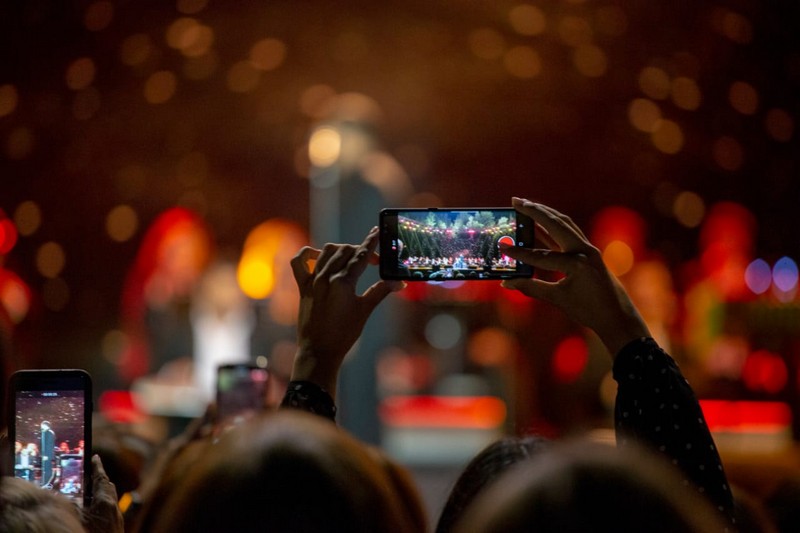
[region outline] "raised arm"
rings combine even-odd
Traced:
[[[357,282],[368,266],[377,264],[378,228],[373,228],[360,245],[340,244],[326,244],[321,250],[310,247],[303,247],[290,263],[300,291],[300,307],[298,323],[298,350],[296,354],[290,384],[282,405],[312,411],[330,418],[335,417],[335,398],[338,373],[345,356],[361,334],[368,318],[379,303],[390,293],[404,287],[402,282],[380,280],[372,285],[361,295],[356,292]]]
[[[614,360],[613,375],[618,384],[615,417],[618,445],[623,446],[631,439],[636,439],[665,454],[694,484],[698,491],[708,497],[716,507],[733,520],[733,500],[717,450],[694,392],[673,359],[661,349],[651,337],[649,330],[619,282],[605,267],[600,253],[571,219],[550,207],[514,197],[513,205],[519,211],[531,217],[537,225],[538,237],[548,248],[536,249],[504,247],[504,253],[539,269],[560,272],[563,276],[557,281],[551,282],[538,279],[516,279],[503,282],[504,286],[553,304],[575,321],[595,331],[605,345]]]

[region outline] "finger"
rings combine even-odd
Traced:
[[[579,253],[568,253],[539,249],[529,249],[517,247],[503,246],[502,250],[506,255],[536,268],[552,271],[558,271],[569,275],[577,271],[581,266],[587,262],[587,255]]]
[[[290,264],[293,272],[294,277],[298,285],[301,290],[308,285],[313,276],[309,267],[308,262],[311,260],[316,260],[320,254],[320,250],[305,245],[291,260]]]
[[[404,289],[406,285],[403,281],[394,281],[380,280],[369,287],[361,297],[361,300],[371,314],[373,309],[391,293]]]
[[[552,214],[553,216],[558,218],[567,225],[575,231],[583,240],[588,241],[588,240],[583,232],[575,222],[568,215],[564,214],[549,206],[542,204],[538,204],[546,211]]]
[[[117,502],[116,493],[116,489],[114,485],[110,480],[104,469],[99,455],[96,454],[91,457],[92,467],[92,482],[94,493],[94,500],[101,502],[104,498],[114,502]]]
[[[513,199],[515,209],[529,216],[552,237],[560,249],[574,251],[582,249],[587,243],[585,237],[581,231],[577,230],[573,223],[567,222],[564,215],[546,206],[517,198]]]
[[[375,253],[378,243],[378,227],[373,227],[348,263],[347,270],[345,277],[354,284],[357,281],[367,267],[372,261],[374,257],[377,257]]]
[[[317,267],[317,277],[316,281],[320,281],[329,282],[334,275],[341,273],[352,257],[355,255],[357,247],[353,245],[341,244],[335,245],[326,245],[323,251],[323,255],[329,246],[335,247],[335,250],[328,260],[320,267],[320,263],[322,263],[322,257],[318,260]]]

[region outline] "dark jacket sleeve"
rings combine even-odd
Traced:
[[[623,447],[632,439],[645,444],[664,454],[684,473],[686,486],[693,484],[697,491],[708,497],[716,508],[723,513],[731,524],[735,523],[733,497],[716,447],[695,394],[673,359],[650,338],[642,338],[631,342],[620,351],[614,362],[613,375],[618,384],[617,398],[615,408],[615,421],[618,444]]]

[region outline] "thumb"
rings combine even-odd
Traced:
[[[400,281],[396,281],[380,280],[368,288],[364,293],[361,298],[367,307],[369,312],[371,313],[383,299],[391,293],[404,289],[407,283]]]

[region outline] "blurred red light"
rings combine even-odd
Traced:
[[[786,386],[788,379],[788,371],[785,363],[782,358],[778,355],[765,350],[760,350],[750,354],[746,360],[742,372],[742,378],[747,388],[754,391],[761,391],[773,394],[781,392]]]
[[[584,339],[580,337],[568,337],[561,342],[557,347],[554,354],[552,362],[552,369],[556,380],[562,383],[571,383],[577,380],[585,369],[588,361],[588,347]]]
[[[17,242],[18,236],[16,228],[12,222],[8,219],[0,220],[0,254],[6,254],[10,252]]]

